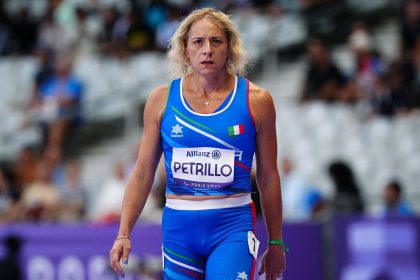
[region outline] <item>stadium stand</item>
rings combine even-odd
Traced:
[[[290,61],[282,62],[283,50],[298,49],[302,50],[309,35],[304,16],[293,1],[276,1],[277,5],[267,8],[265,13],[247,6],[233,9],[233,17],[244,36],[244,42],[249,52],[253,68],[249,74],[256,76],[261,85],[266,87],[272,92],[278,107],[278,127],[280,143],[280,154],[291,156],[302,173],[329,198],[333,191],[325,171],[327,164],[335,158],[346,159],[355,170],[362,186],[362,193],[368,201],[370,211],[374,212],[379,208],[381,188],[389,178],[399,177],[406,187],[408,196],[416,202],[420,196],[416,189],[420,171],[420,157],[417,146],[420,136],[416,131],[419,121],[417,113],[388,119],[380,118],[367,118],[363,105],[352,106],[315,102],[301,105],[298,101],[304,80],[307,63],[305,56]],[[74,140],[81,148],[73,146],[71,151],[81,156],[83,162],[96,162],[90,158],[100,140],[113,135],[120,135],[121,143],[111,137],[112,145],[124,147],[125,139],[139,137],[141,122],[141,108],[145,101],[148,93],[155,85],[166,82],[168,71],[164,54],[156,51],[143,51],[126,57],[106,56],[99,53],[85,53],[76,57],[73,71],[86,85],[83,103],[83,124]],[[39,145],[43,135],[34,126],[26,125],[28,116],[25,107],[31,98],[34,73],[38,66],[35,58],[26,56],[5,56],[0,60],[1,98],[2,124],[0,128],[0,160],[11,163],[23,147]],[[397,59],[399,46],[398,21],[388,15],[383,22],[371,26],[373,41],[386,61]],[[330,50],[333,59],[346,76],[350,76],[357,66],[353,54],[348,45],[344,43],[334,45]],[[395,4],[384,1],[370,1],[368,6],[364,1],[350,1],[346,3],[359,18],[367,13],[394,8]],[[29,6],[32,15],[39,18],[47,6],[45,0]],[[19,4],[8,1],[5,5],[12,14],[19,10]],[[108,161],[111,167],[112,156],[100,160],[103,164]],[[102,150],[109,150],[110,144],[103,144]],[[125,11],[128,6],[121,4],[119,11]],[[82,171],[82,174],[104,172],[99,171]],[[68,1],[76,5],[78,1]],[[130,139],[130,143],[137,141]]]

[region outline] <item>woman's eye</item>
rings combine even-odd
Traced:
[[[202,40],[195,40],[194,42],[193,40],[193,44],[201,44]]]

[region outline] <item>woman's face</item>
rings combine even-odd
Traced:
[[[225,68],[226,61],[228,54],[228,40],[224,29],[214,24],[208,18],[204,18],[193,23],[189,31],[186,49],[186,55],[195,73],[203,75],[215,74]]]

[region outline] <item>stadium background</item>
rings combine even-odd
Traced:
[[[248,77],[272,93],[278,113],[279,167],[282,172],[285,214],[285,239],[291,246],[285,279],[420,279],[420,223],[417,217],[420,210],[420,39],[420,1],[386,0],[265,0],[198,1],[186,0],[149,1],[77,0],[9,0],[1,2],[0,25],[0,236],[5,241],[1,251],[0,276],[11,268],[15,258],[6,250],[20,248],[16,263],[26,279],[116,279],[107,267],[107,253],[115,236],[125,179],[135,159],[138,140],[142,132],[142,110],[150,89],[169,80],[165,51],[168,40],[182,17],[195,7],[212,6],[228,12],[238,25],[251,61]],[[158,171],[151,197],[136,229],[133,257],[127,269],[127,279],[160,279],[160,218],[164,177]],[[49,139],[55,119],[45,95],[46,87],[60,66],[69,67],[76,113],[72,114],[62,142],[53,144]],[[396,181],[403,191],[399,208],[386,211],[389,184]],[[266,238],[260,229],[260,239]]]

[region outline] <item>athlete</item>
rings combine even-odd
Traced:
[[[163,239],[162,253],[165,279],[187,280],[198,279],[218,280],[237,279],[241,280],[254,279],[259,241],[255,238],[255,206],[251,199],[251,183],[250,176],[254,154],[256,163],[256,176],[269,242],[268,248],[264,254],[260,271],[269,280],[278,278],[285,270],[285,257],[282,236],[282,205],[280,181],[277,165],[277,145],[275,123],[276,113],[270,93],[242,77],[246,63],[246,57],[237,28],[226,14],[210,8],[204,8],[193,12],[184,19],[170,41],[169,60],[177,67],[175,71],[179,78],[166,85],[154,89],[149,96],[144,113],[144,130],[135,167],[130,177],[124,197],[119,232],[110,253],[110,262],[113,269],[123,275],[122,263],[127,263],[131,246],[130,233],[142,209],[149,194],[160,157],[164,154],[167,177],[166,200],[162,221]]]

